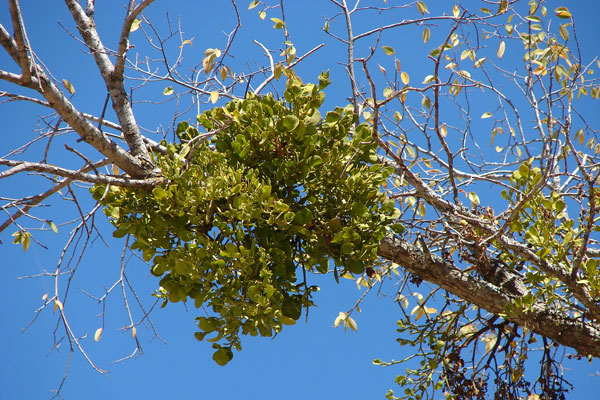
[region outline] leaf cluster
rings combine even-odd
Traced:
[[[176,130],[181,143],[166,144],[167,153],[154,155],[167,183],[148,191],[130,188],[97,186],[93,188],[94,197],[101,202],[116,228],[114,236],[132,235],[136,239],[131,248],[140,250],[145,260],[152,262],[151,273],[162,278],[158,295],[167,303],[193,299],[196,307],[204,307],[206,314],[197,318],[199,341],[213,333],[214,360],[223,365],[233,357],[232,348],[241,349],[239,334],[271,336],[279,332],[284,324],[293,324],[300,317],[302,308],[312,306],[311,294],[319,288],[308,284],[305,272],[360,274],[376,262],[379,243],[399,212],[380,188],[393,170],[377,163],[376,144],[372,140],[372,129],[366,124],[358,124],[351,107],[337,108],[322,117],[319,109],[324,99],[323,89],[329,84],[328,73],[322,73],[318,85],[289,81],[282,101],[273,97],[249,95],[199,115],[196,120],[207,132],[217,132],[210,141],[204,141],[197,129],[182,121]]]

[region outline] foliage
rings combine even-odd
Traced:
[[[113,236],[133,235],[136,240],[132,247],[141,251],[145,260],[152,260],[151,273],[162,277],[158,296],[164,298],[164,304],[192,299],[196,307],[209,306],[209,315],[198,317],[198,341],[214,332],[215,361],[223,365],[232,358],[231,348],[241,349],[238,333],[266,336],[279,332],[284,324],[294,324],[301,314],[302,307],[312,307],[311,294],[318,289],[307,282],[306,272],[328,273],[332,259],[334,274],[361,274],[376,263],[379,244],[398,212],[379,188],[393,170],[378,163],[371,130],[367,124],[357,124],[351,107],[337,108],[322,118],[319,109],[324,99],[323,89],[328,85],[328,73],[320,75],[319,86],[291,80],[285,92],[285,101],[275,100],[272,95],[262,96],[249,95],[246,99],[233,101],[198,116],[198,121],[208,132],[217,132],[210,142],[185,121],[176,129],[181,143],[167,145],[166,154],[155,154],[156,162],[167,182],[150,191],[97,185],[92,190],[95,198],[101,202],[116,228]]]

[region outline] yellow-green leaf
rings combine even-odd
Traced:
[[[62,82],[64,86],[69,92],[72,96],[75,92],[75,89],[71,82],[66,79],[63,79]]]
[[[569,33],[567,29],[567,26],[570,24],[564,24],[559,26],[559,31],[562,38],[566,41],[569,39]]]
[[[266,16],[266,12],[267,11],[263,10],[258,13],[260,14],[258,14],[261,20],[264,20]]]
[[[163,95],[167,95],[166,96],[173,94],[173,92],[174,92],[172,87],[170,86],[166,87],[163,91]]]
[[[48,221],[49,226],[54,233],[58,234],[58,230],[56,225],[51,221]]]
[[[417,7],[422,16],[423,15],[426,13],[429,13],[428,9],[426,5],[423,1],[418,1],[417,3]]]
[[[489,112],[484,112],[486,113],[482,114],[481,118],[484,119],[489,118],[493,115]]]
[[[273,27],[276,29],[281,29],[285,27],[285,23],[280,19],[276,18],[271,18],[271,22],[272,20],[274,23]]]
[[[470,201],[471,201],[472,207],[474,207],[480,204],[480,200],[478,196],[475,192],[470,192],[468,196]]]
[[[401,81],[402,81],[404,85],[408,85],[410,80],[409,76],[406,72],[402,72],[401,75]]]
[[[568,19],[572,16],[567,7],[559,7],[554,10],[557,17],[564,19]]]
[[[250,10],[256,7],[259,3],[259,1],[255,0],[253,1],[252,1],[248,7],[248,10]]]
[[[395,49],[390,46],[382,46],[382,48],[386,55],[391,55],[395,54]]]
[[[345,326],[353,330],[353,331],[357,331],[358,330],[356,322],[349,316],[344,320],[344,322]]]
[[[430,37],[430,30],[429,28],[425,28],[422,35],[423,37],[423,42],[426,43],[429,41]]]

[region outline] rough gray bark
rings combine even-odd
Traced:
[[[379,255],[402,266],[407,270],[425,280],[439,286],[458,297],[492,313],[498,315],[503,315],[506,319],[528,328],[539,334],[549,338],[556,342],[574,349],[584,356],[591,355],[595,357],[600,357],[600,325],[594,324],[566,316],[562,313],[551,310],[543,304],[536,305],[527,313],[516,315],[505,315],[506,306],[514,302],[514,297],[509,296],[505,290],[481,279],[476,278],[434,254],[430,254],[407,242],[387,236],[381,243]]]

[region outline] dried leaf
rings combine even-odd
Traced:
[[[216,91],[212,91],[210,95],[210,99],[211,103],[215,104],[218,101],[219,97],[219,93],[215,90]]]
[[[137,334],[137,330],[135,326],[133,328],[132,326],[131,332],[131,336],[134,340],[136,338]]]
[[[56,312],[57,309],[63,310],[63,305],[61,301],[57,299],[55,299],[54,304],[53,312]]]

